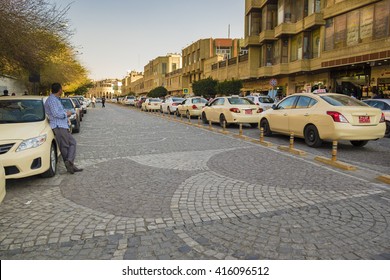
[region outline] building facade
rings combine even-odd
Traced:
[[[313,86],[322,85],[327,87],[334,91],[348,93],[355,91],[361,91],[363,95],[370,96],[373,89],[378,88],[382,90],[390,90],[390,13],[390,0],[375,1],[370,0],[251,0],[245,0],[245,45],[248,49],[248,53],[229,60],[225,62],[219,61],[211,65],[211,77],[220,80],[235,78],[243,80],[246,91],[266,92],[272,88],[278,88],[286,94],[310,90]],[[271,80],[277,84],[273,87],[270,82]]]
[[[93,96],[97,97],[95,98],[100,98],[104,97],[108,99],[114,98],[122,95],[121,89],[122,87],[122,81],[118,79],[104,79],[106,80],[96,81],[94,83],[94,87],[90,89],[87,95],[90,99]]]
[[[142,72],[138,72],[133,70],[133,71],[128,72],[126,76],[122,79],[122,86],[121,91],[122,95],[130,95],[135,93],[132,88],[132,84],[138,80],[141,79],[143,79],[143,74]]]

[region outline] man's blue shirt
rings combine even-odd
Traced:
[[[69,129],[68,122],[66,111],[58,97],[51,93],[45,103],[45,107],[46,113],[49,117],[50,125],[52,129],[57,128],[62,128]]]

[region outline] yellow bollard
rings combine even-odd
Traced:
[[[201,124],[201,116],[198,116],[198,126],[202,125]]]
[[[243,134],[243,130],[241,122],[239,125],[239,136],[242,136]]]
[[[291,132],[290,136],[290,140],[289,149],[292,150],[294,149],[294,133]]]
[[[182,114],[180,114],[180,121],[182,121],[183,117],[182,118]]]
[[[223,128],[223,132],[227,131],[226,130],[226,120],[224,120],[222,130]]]
[[[338,143],[337,141],[333,141],[332,144],[332,156],[331,160],[333,161],[337,161],[337,147]]]
[[[191,117],[192,116],[188,115],[188,123],[191,124]]]
[[[213,122],[209,121],[209,129],[212,130],[212,123]]]
[[[260,127],[260,143],[263,143],[264,141],[264,128],[262,127]]]

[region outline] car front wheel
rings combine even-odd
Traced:
[[[41,175],[42,177],[47,178],[55,176],[57,168],[57,159],[56,148],[54,144],[51,145],[50,154],[50,160],[49,169]]]
[[[320,139],[318,131],[315,125],[309,125],[305,128],[304,132],[304,136],[305,142],[309,147],[318,147],[322,144],[322,140]]]
[[[260,127],[264,129],[263,130],[264,136],[271,136],[272,134],[272,132],[270,128],[269,123],[267,119],[262,119],[260,123]]]
[[[386,137],[390,138],[390,121],[386,121],[386,126],[385,137]]]
[[[202,120],[203,124],[208,124],[208,121],[205,113],[203,111],[202,116]]]

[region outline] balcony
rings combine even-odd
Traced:
[[[247,36],[249,37],[245,37],[245,39],[244,46],[246,47],[255,45],[260,46],[259,37],[257,36]]]
[[[315,27],[325,25],[325,21],[323,18],[323,14],[321,13],[314,13],[304,18],[304,28],[305,30],[309,30]]]
[[[265,66],[258,68],[258,74],[257,72],[258,77],[269,77],[273,76],[273,66]]]
[[[270,0],[246,0],[245,3],[245,10],[246,14],[250,12],[253,9],[260,9]]]
[[[279,64],[273,66],[273,74],[274,76],[277,75],[289,74],[289,63],[282,63],[284,64],[279,63]]]
[[[296,34],[296,24],[294,23],[282,23],[275,27],[275,37],[279,37],[283,35],[291,35]]]
[[[268,41],[274,41],[278,39],[275,36],[275,30],[264,30],[264,31],[260,33],[259,38],[259,43],[262,44],[263,44]]]
[[[311,71],[310,62],[310,60],[306,59],[302,60],[299,60],[292,62],[289,63],[289,72],[292,73],[304,72]]]

